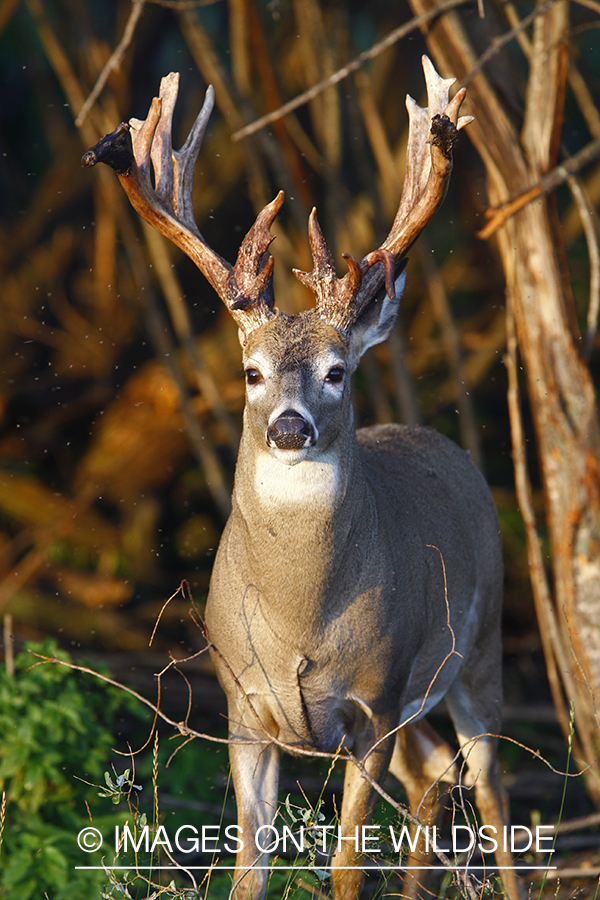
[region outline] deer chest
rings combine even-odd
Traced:
[[[210,635],[216,647],[215,662],[221,683],[232,702],[239,702],[239,694],[260,699],[261,709],[267,709],[278,739],[291,745],[308,746],[334,752],[343,740],[348,750],[353,744],[353,735],[359,722],[377,715],[389,715],[397,704],[400,694],[398,685],[406,675],[395,648],[396,641],[394,631],[382,628],[380,616],[371,622],[367,611],[357,620],[354,611],[317,623],[309,617],[300,622],[295,618],[293,609],[288,607],[285,614],[270,612],[256,586],[247,586],[237,608],[229,602],[227,609],[218,604],[207,609]]]

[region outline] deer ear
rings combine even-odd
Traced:
[[[398,315],[400,299],[403,292],[406,280],[406,273],[404,269],[395,280],[395,296],[393,300],[384,291],[381,297],[370,303],[352,327],[349,336],[349,345],[357,363],[368,348],[384,341],[388,338],[395,324]]]

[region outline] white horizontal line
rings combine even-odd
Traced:
[[[430,871],[434,870],[466,872],[477,871],[485,871],[491,873],[495,871],[545,871],[558,870],[557,866],[472,866],[429,866],[336,866],[335,870],[380,871],[398,871],[419,870]],[[209,865],[205,866],[193,866],[183,864],[179,866],[160,866],[156,865],[140,866],[76,866],[75,869],[83,871],[90,870],[125,871],[160,870],[191,871],[235,871],[236,866]],[[324,866],[252,866],[248,867],[248,871],[260,870],[321,871],[328,871],[328,867]]]

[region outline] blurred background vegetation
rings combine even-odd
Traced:
[[[377,45],[413,16],[407,2],[340,0],[0,0],[0,594],[0,612],[17,642],[51,636],[67,649],[102,655],[111,664],[127,658],[128,674],[148,653],[150,633],[166,599],[173,595],[154,638],[152,652],[182,654],[202,644],[180,584],[186,578],[200,610],[206,595],[212,562],[227,512],[245,391],[235,324],[191,262],[139,221],[110,170],[81,168],[81,154],[125,119],[145,117],[163,74],[181,72],[174,144],[182,144],[212,82],[217,102],[197,167],[194,205],[200,230],[214,249],[231,262],[258,210],[283,187],[287,201],[274,227],[275,289],[278,306],[291,313],[312,304],[312,297],[292,275],[291,268],[310,269],[306,219],[313,204],[342,273],[344,251],[359,258],[380,243],[390,228],[401,188],[407,125],[405,93],[426,105],[420,58],[426,44],[417,28],[384,49]],[[369,352],[354,380],[358,424],[386,421],[425,422],[469,448],[490,482],[500,513],[506,557],[505,651],[508,731],[527,742],[538,740],[542,728],[554,725],[530,584],[523,528],[515,497],[507,397],[504,277],[495,242],[477,239],[487,204],[483,166],[467,137],[461,137],[447,200],[411,253],[400,320],[391,340]],[[567,157],[600,135],[599,3],[572,4],[569,52],[572,65],[562,136]],[[551,200],[562,227],[564,260],[571,283],[569,316],[573,331],[584,331],[589,301],[590,264],[580,219],[567,188],[560,186]],[[485,69],[514,123],[521,122],[526,68],[517,35],[506,50],[498,49]],[[533,5],[485,1],[482,20],[474,3],[464,3],[460,13],[484,51]],[[372,47],[371,58],[250,138],[233,139],[237,130],[328,78]],[[543,529],[543,497],[536,474],[535,442],[523,389],[524,415],[536,509]],[[596,159],[581,175],[592,206],[600,199],[600,167]],[[599,341],[595,338],[589,366],[599,385]],[[557,729],[548,744],[564,764],[564,744]],[[206,707],[220,703],[205,681]]]

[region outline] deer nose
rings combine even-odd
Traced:
[[[315,440],[315,430],[312,424],[298,412],[294,410],[286,410],[267,428],[267,444],[284,450],[291,449],[298,450],[310,446]]]

